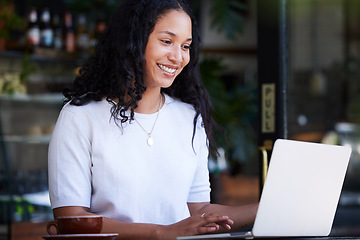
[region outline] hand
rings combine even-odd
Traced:
[[[227,230],[230,230],[232,225],[233,225],[233,221],[227,216],[216,214],[197,214],[172,225],[162,226],[162,229],[158,233],[159,239],[176,239],[177,236],[187,236],[203,234],[212,233],[218,231],[221,227]]]

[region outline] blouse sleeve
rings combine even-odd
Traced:
[[[52,208],[67,206],[77,206],[90,207],[91,191],[91,152],[90,129],[89,122],[84,114],[78,114],[78,111],[72,111],[76,106],[65,105],[60,114],[53,132],[49,146],[48,159],[49,185],[50,199]]]
[[[208,165],[208,154],[209,154],[205,129],[203,126],[202,120],[200,117],[196,126],[196,131],[194,141],[194,145],[195,153],[197,157],[197,161],[198,163],[193,182],[189,193],[188,202],[210,202],[210,187]]]

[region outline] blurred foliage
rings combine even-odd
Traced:
[[[10,95],[15,94],[26,94],[27,92],[27,88],[26,83],[27,85],[29,75],[34,72],[35,72],[36,68],[34,66],[31,62],[30,55],[29,53],[25,53],[23,58],[22,61],[22,67],[21,72],[10,72],[0,73],[0,94],[6,94]]]
[[[200,69],[203,82],[209,93],[214,109],[214,117],[217,122],[224,130],[226,137],[225,139],[221,132],[215,134],[217,144],[226,151],[228,159],[239,163],[243,163],[251,159],[256,153],[256,143],[255,139],[256,135],[253,124],[256,122],[257,110],[257,85],[251,83],[245,84],[237,84],[231,87],[227,87],[224,80],[222,78],[222,72],[226,70],[226,66],[222,64],[222,58],[208,57],[206,55],[200,63]]]
[[[360,76],[360,59],[356,57],[352,56],[348,56],[346,60],[344,65],[344,69],[346,80],[346,87],[349,89],[346,89],[347,93],[346,100],[347,98],[347,104],[345,112],[345,116],[347,120],[351,122],[360,124],[360,98],[359,93],[360,89],[360,85],[358,80]]]
[[[255,82],[247,83],[238,82],[226,83],[227,79],[222,75],[227,71],[227,66],[223,64],[223,60],[221,58],[204,55],[200,63],[200,69],[203,82],[209,93],[214,109],[214,117],[217,122],[223,129],[226,137],[221,133],[216,133],[215,136],[218,146],[224,148],[227,158],[230,162],[230,165],[235,165],[247,162],[254,158],[257,153],[256,134],[255,130],[256,126],[258,106],[257,99],[257,86]],[[211,27],[220,33],[222,33],[230,40],[237,40],[243,31],[245,22],[245,17],[248,10],[248,5],[246,0],[206,0],[209,4],[209,16],[211,20]],[[192,3],[195,8],[200,6],[205,0],[196,0],[198,4]]]
[[[209,14],[211,18],[211,27],[219,32],[223,32],[229,39],[233,40],[237,40],[237,34],[241,34],[243,31],[244,21],[245,21],[243,13],[247,11],[248,6],[243,1],[235,0],[210,0],[210,5]]]
[[[12,0],[0,0],[0,38],[2,38],[6,40],[10,39],[11,35],[10,32],[14,30],[24,30],[26,23],[25,25],[25,20],[17,14],[14,10],[14,5]]]
[[[36,67],[31,63],[30,54],[27,52],[25,52],[22,61],[22,65],[20,76],[20,82],[24,84],[26,84],[28,81],[29,75],[35,72],[36,71]]]
[[[189,4],[195,12],[199,12],[205,3],[209,5],[208,12],[205,14],[208,14],[211,22],[210,27],[215,30],[219,33],[223,33],[229,40],[237,40],[237,37],[242,34],[245,22],[245,18],[247,14],[248,10],[248,0],[188,0]]]
[[[20,77],[20,73],[14,72],[6,72],[8,73],[3,73],[5,74],[0,73],[0,94],[10,94],[8,95],[17,94],[25,94],[26,92],[26,85],[22,83]]]

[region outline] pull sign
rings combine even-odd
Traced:
[[[265,133],[274,133],[275,131],[275,83],[270,83],[272,84],[263,84],[262,87],[262,132]]]

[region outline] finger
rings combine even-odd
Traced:
[[[231,225],[228,224],[224,222],[220,222],[222,223],[210,223],[205,226],[214,226],[218,225],[218,226],[223,228],[227,230],[231,230]]]
[[[197,228],[197,234],[202,234],[211,233],[219,230],[220,228],[220,226],[218,225],[213,225],[209,226],[205,226]]]
[[[214,219],[218,219],[220,221],[224,221],[229,219],[229,217],[227,216],[211,213],[210,214],[204,213],[200,214],[197,215],[202,219],[205,219],[213,221]]]
[[[227,230],[231,230],[232,229],[231,225],[223,223],[224,224],[220,224],[221,227]]]
[[[202,218],[202,219],[205,223],[209,224],[210,223],[217,223],[217,224],[221,223],[225,223],[231,225],[232,225],[233,221],[229,219],[229,217],[228,216],[214,215],[207,215]]]
[[[232,226],[234,223],[234,221],[230,219],[220,222],[217,222],[217,224],[222,225],[222,224],[226,224],[230,226]]]

